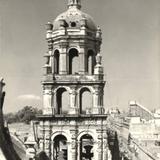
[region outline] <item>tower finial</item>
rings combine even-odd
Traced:
[[[73,6],[74,6],[79,9],[81,8],[81,0],[68,0],[68,6],[69,8]]]

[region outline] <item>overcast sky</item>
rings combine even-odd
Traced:
[[[160,80],[159,71],[160,53],[159,49],[160,41],[160,0],[82,0],[82,10],[92,16],[96,24],[102,28],[103,36],[103,42],[101,50],[103,57],[103,62],[105,69],[105,78],[107,82],[105,88],[105,108],[112,107],[127,108],[129,100],[135,100],[149,109],[160,108]],[[67,0],[0,0],[0,76],[5,78],[6,85],[5,89],[7,93],[5,101],[5,112],[16,111],[26,105],[33,105],[37,107],[42,107],[41,97],[42,93],[41,81],[42,75],[42,67],[44,63],[43,56],[47,49],[47,44],[45,40],[45,24],[49,21],[53,21],[57,15],[66,10]]]

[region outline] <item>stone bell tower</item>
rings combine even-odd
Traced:
[[[96,26],[91,17],[87,14],[81,11],[81,4],[80,0],[68,0],[68,7],[67,11],[59,15],[53,22],[54,23],[48,22],[46,25],[46,38],[48,45],[48,50],[45,55],[46,62],[44,66],[44,72],[42,84],[43,86],[43,115],[38,117],[40,122],[40,148],[45,151],[51,160],[107,160],[108,147],[107,142],[106,126],[107,122],[103,102],[103,95],[105,82],[103,78],[103,68],[101,61],[100,47],[102,41],[100,28]]]

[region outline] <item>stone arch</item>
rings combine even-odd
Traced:
[[[76,45],[72,45],[72,44],[68,47],[67,52],[68,54],[71,49],[75,49],[79,52],[77,53],[80,53],[80,47]]]
[[[60,66],[58,65],[60,65],[59,61],[60,57],[60,53],[58,49],[55,49],[53,53],[54,59],[54,72],[55,74],[59,74],[59,70]]]
[[[73,48],[69,48],[68,53],[68,58],[69,56],[68,61],[69,67],[68,65],[69,70],[69,74],[76,74],[77,73],[78,75],[79,69],[79,50],[75,47],[71,47]]]
[[[95,55],[97,52],[97,50],[96,50],[94,45],[91,46],[88,46],[87,51],[87,52],[91,50],[92,51],[93,51]]]
[[[51,138],[53,143],[52,144],[52,151],[53,159],[56,160],[61,159],[68,160],[68,142],[67,144],[68,140],[68,135],[64,132],[60,132],[60,131],[55,133],[51,136],[53,137]]]
[[[85,135],[86,134],[88,134],[93,137],[94,141],[96,142],[97,141],[97,137],[95,133],[93,131],[89,130],[84,130],[80,132],[79,133],[77,137],[77,140],[80,141],[81,137]]]
[[[69,101],[69,93],[67,88],[65,87],[59,87],[55,90],[57,91],[54,91],[55,99],[56,105],[55,103],[56,109],[55,107],[56,113],[57,114],[64,114],[68,112],[70,104]]]
[[[79,93],[81,89],[86,88],[89,90],[91,90],[89,91],[93,94],[95,91],[93,87],[92,86],[88,86],[84,85],[85,86],[82,86],[77,89],[77,93]]]
[[[68,91],[67,92],[71,93],[71,91],[70,87],[64,86],[60,86],[56,88],[55,88],[53,92],[55,95],[57,91],[59,88],[64,88]]]
[[[95,152],[95,141],[94,136],[87,131],[84,131],[82,135],[77,139],[79,139],[78,143],[79,141],[79,154],[80,160],[82,159],[86,159],[93,160],[95,155],[94,156]]]
[[[94,72],[94,68],[96,64],[95,52],[91,49],[90,48],[87,52],[87,73],[92,75]]]
[[[90,114],[91,112],[91,108],[93,105],[93,96],[92,91],[90,87],[81,87],[83,88],[79,89],[79,105],[80,113],[83,114]]]
[[[51,137],[52,142],[57,135],[62,135],[66,137],[67,137],[67,141],[70,142],[71,141],[71,137],[69,133],[68,135],[65,131],[57,131],[53,133]]]
[[[52,53],[52,55],[53,57],[55,52],[57,49],[60,53],[60,49],[59,46],[54,46]]]

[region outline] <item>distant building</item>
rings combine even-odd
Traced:
[[[160,137],[160,127],[158,127],[157,122],[158,124],[158,119],[157,121],[153,113],[143,106],[138,103],[134,101],[132,101],[131,103],[130,101],[129,116],[128,118],[130,119],[129,124],[129,130],[132,135],[134,138],[138,138],[140,140],[158,140]]]
[[[129,104],[129,117],[133,118],[134,117],[140,117],[140,119],[146,121],[153,120],[154,118],[154,116],[152,112],[148,109],[138,103],[139,102],[134,101],[130,101]]]
[[[152,113],[154,114],[154,121],[157,127],[158,125],[160,128],[160,109],[158,109],[154,111],[156,112]]]

